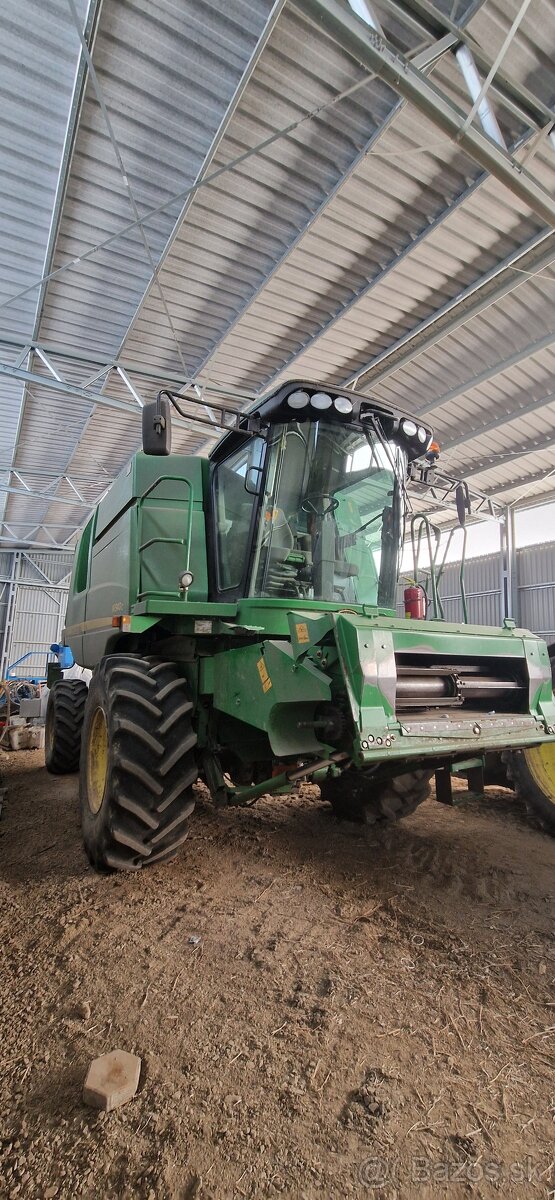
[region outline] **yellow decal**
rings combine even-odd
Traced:
[[[299,643],[308,643],[310,640],[309,636],[308,627],[306,623],[296,623],[296,633],[297,639]]]
[[[264,659],[261,657],[257,662],[257,667],[262,685],[263,692],[266,693],[273,686],[265,665]]]

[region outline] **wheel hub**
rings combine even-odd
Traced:
[[[94,814],[99,812],[104,798],[108,769],[108,735],[106,719],[102,708],[98,707],[93,716],[88,740],[86,764],[87,776],[87,795],[89,807]]]
[[[534,781],[544,794],[546,799],[555,806],[555,745],[551,743],[547,743],[525,750],[526,763]]]

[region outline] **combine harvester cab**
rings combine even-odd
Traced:
[[[437,472],[430,428],[360,394],[294,381],[241,414],[212,403],[225,432],[208,459],[171,453],[171,404],[186,418],[214,427],[197,400],[166,392],[144,410],[143,451],[136,455],[102,501],[83,532],[76,555],[64,639],[79,664],[95,670],[88,695],[67,680],[53,688],[47,734],[47,764],[53,771],[74,770],[80,749],[82,829],[89,858],[98,869],[134,869],[171,858],[186,837],[197,778],[205,780],[216,803],[250,804],[262,793],[288,791],[300,780],[315,781],[338,815],[369,823],[405,816],[428,794],[429,779],[436,772],[444,798],[453,764],[478,769],[486,753],[518,750],[555,763],[555,708],[548,651],[542,640],[506,621],[502,630],[443,622],[438,584],[442,569],[431,571],[432,620],[408,622],[395,614],[410,481],[422,492],[432,471],[434,495],[443,484],[455,498],[461,524],[472,505],[470,490]],[[413,545],[428,539],[433,560],[434,528],[425,514],[411,517]],[[552,806],[555,790],[547,783],[541,795]]]

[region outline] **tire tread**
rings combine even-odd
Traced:
[[[80,751],[86,701],[88,692],[87,684],[83,680],[71,679],[60,679],[54,685],[50,692],[47,711],[47,728],[52,723],[52,739],[47,739],[45,762],[48,772],[57,775],[74,773],[79,769]]]
[[[330,804],[337,818],[368,826],[398,820],[410,815],[430,794],[430,780],[433,773],[425,770],[404,773],[387,780],[375,782],[370,778],[355,770],[348,770],[340,776],[323,780],[320,785],[322,799]]]
[[[82,764],[81,803],[85,845],[90,861],[99,870],[133,870],[171,857],[187,837],[187,822],[195,806],[191,790],[198,777],[195,750],[197,739],[191,723],[192,705],[187,684],[175,664],[153,659],[116,655],[112,664],[108,656],[99,666],[91,700],[91,709],[101,703],[108,715],[110,768],[108,789],[98,815],[93,815],[86,799],[86,776],[84,759]]]

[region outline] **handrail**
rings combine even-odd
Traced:
[[[413,513],[411,517],[411,543],[413,555],[414,575],[414,582],[418,585],[418,562],[420,554],[423,532],[425,531],[427,541],[430,564],[430,582],[434,619],[443,619],[443,612],[439,596],[435,568],[441,535],[441,530],[430,521],[427,515]],[[432,549],[432,532],[435,537],[435,550]],[[417,523],[419,523],[417,538],[415,540],[415,531]]]
[[[458,529],[462,529],[463,537],[459,573],[459,583],[464,623],[468,623],[468,607],[464,575],[467,539],[467,529],[465,525],[454,526],[450,531],[442,557],[438,564],[441,534],[441,529],[433,524],[426,514],[413,514],[411,518],[411,543],[413,559],[414,583],[418,585],[419,560],[423,531],[426,535],[430,564],[430,585],[434,618],[443,620],[445,615],[439,588],[447,563],[447,557],[454,536]],[[435,537],[435,549],[432,549],[432,531]],[[415,537],[415,529],[419,521],[418,533]]]

